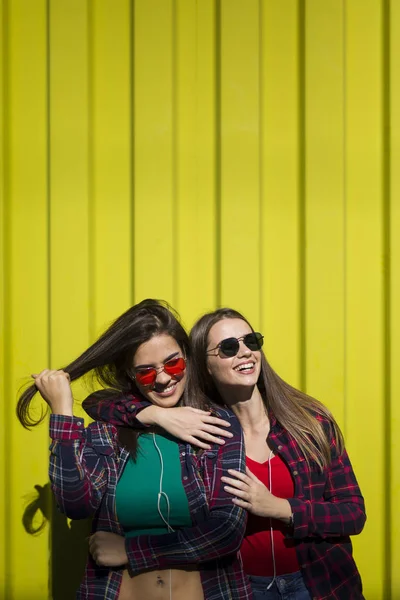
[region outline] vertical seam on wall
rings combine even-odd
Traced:
[[[222,257],[221,238],[222,201],[221,196],[221,118],[221,15],[221,0],[216,0],[215,9],[215,262],[216,266],[215,271],[215,298],[217,307],[221,306],[222,300],[222,282],[222,266],[221,261]]]
[[[95,337],[96,323],[96,271],[95,267],[96,245],[95,204],[94,165],[94,160],[95,144],[93,139],[94,131],[93,119],[94,111],[94,58],[93,12],[94,8],[90,2],[87,5],[87,114],[87,128],[88,144],[87,148],[88,156],[88,191],[88,284],[89,311],[88,318],[88,329],[90,344]]]
[[[47,191],[47,250],[47,286],[48,334],[47,342],[48,346],[48,364],[51,369],[53,365],[52,346],[52,295],[51,282],[52,284],[51,273],[52,264],[51,257],[51,162],[51,48],[51,9],[50,0],[47,0],[46,7],[46,84],[47,120],[46,124],[47,130]]]
[[[47,319],[48,323],[47,328],[47,352],[48,364],[51,369],[52,365],[52,314],[51,259],[51,88],[50,84],[51,72],[51,15],[50,0],[47,0],[46,5],[46,103],[47,101],[46,113],[47,157],[46,155],[47,181],[46,191],[47,215]],[[52,597],[53,581],[53,532],[53,527],[49,527],[48,536],[49,553],[51,560],[48,571],[48,588],[49,596]],[[53,512],[54,507],[51,501],[51,492],[49,489],[47,502]]]
[[[8,108],[9,104],[9,72],[8,63],[9,41],[8,28],[9,20],[8,1],[4,0],[3,9],[2,43],[3,47],[3,138],[2,142],[3,150],[3,164],[4,168],[3,179],[3,212],[3,257],[4,263],[3,282],[4,304],[3,309],[4,321],[3,342],[4,390],[6,395],[12,389],[10,377],[10,371],[11,367],[7,348],[11,348],[10,324],[11,320],[10,282],[10,258],[6,259],[6,248],[11,249],[10,231],[11,227],[11,213],[9,209],[9,134]],[[11,554],[12,549],[11,520],[6,518],[3,523],[4,529],[4,537],[8,551],[4,551],[4,589],[6,597],[11,597]],[[11,421],[11,403],[4,401],[4,436],[3,440],[4,474],[5,481],[11,481],[11,466],[6,449],[11,447],[11,428],[7,427],[7,422]],[[4,500],[5,506],[12,506],[12,501],[10,484],[4,489]]]
[[[300,333],[299,337],[300,363],[300,388],[304,391],[306,391],[307,382],[306,377],[306,246],[306,144],[305,136],[306,132],[306,103],[305,99],[306,89],[306,49],[305,45],[306,27],[306,15],[305,0],[299,0],[298,21],[298,66],[299,74],[298,84],[299,88],[298,97],[299,114],[298,125],[298,142],[299,154],[298,169],[299,191],[299,258],[298,262],[299,266],[299,319]]]
[[[342,0],[342,75],[343,79],[342,88],[342,124],[343,130],[342,145],[342,159],[343,181],[342,199],[343,203],[343,308],[343,371],[344,384],[343,411],[343,429],[345,440],[347,436],[347,391],[348,387],[347,354],[347,328],[348,324],[347,301],[347,31],[346,8],[345,0]]]
[[[391,503],[390,483],[391,473],[391,344],[390,335],[391,313],[391,262],[390,257],[391,235],[390,229],[391,171],[390,124],[391,111],[390,50],[391,37],[390,24],[390,0],[383,0],[382,9],[382,106],[383,111],[382,134],[382,178],[383,216],[382,225],[384,265],[383,275],[384,317],[383,327],[384,335],[384,404],[385,408],[384,417],[384,438],[385,442],[384,455],[385,488],[388,492],[384,495],[385,509],[385,560],[384,585],[385,597],[390,597],[391,591],[391,559],[392,551],[391,512],[392,508]]]
[[[259,213],[258,217],[259,253],[259,296],[258,319],[259,327],[263,332],[263,312],[262,308],[263,304],[263,288],[262,284],[263,280],[263,268],[264,264],[263,243],[263,193],[264,189],[263,182],[263,129],[263,100],[264,96],[263,77],[263,21],[262,0],[259,0],[258,6],[259,32],[259,67],[258,71],[259,87],[258,123],[259,147]]]
[[[130,243],[130,274],[131,304],[135,304],[135,79],[134,75],[135,71],[135,0],[131,0],[130,3],[130,225],[131,223],[130,232],[131,236]]]
[[[179,310],[178,301],[178,287],[179,267],[178,263],[179,249],[179,241],[178,239],[179,225],[178,194],[177,181],[177,173],[178,169],[177,158],[177,140],[178,130],[177,107],[177,13],[177,4],[176,0],[172,0],[172,87],[171,91],[172,97],[172,254],[174,258],[172,262],[173,267],[173,278],[172,301],[173,306]]]

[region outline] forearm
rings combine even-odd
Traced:
[[[351,501],[347,502],[315,502],[302,500],[298,498],[291,498],[289,503],[293,512],[293,529],[291,535],[294,539],[299,539],[307,537],[317,537],[321,538],[346,536],[359,534],[363,528],[366,518],[364,507],[362,499],[358,502]]]
[[[144,428],[149,425],[138,418],[145,409],[152,407],[149,401],[139,398],[131,394],[124,396],[113,390],[101,390],[92,394],[83,401],[82,406],[87,413],[92,419],[109,423],[115,426]],[[146,415],[143,420],[146,421]]]
[[[151,569],[178,568],[183,565],[190,565],[217,559],[227,555],[236,553],[239,549],[244,535],[246,519],[245,511],[234,507],[234,514],[228,509],[212,516],[200,525],[164,535],[150,536],[141,536],[126,538],[125,546],[128,557],[131,575],[135,575],[144,570]]]
[[[60,510],[69,517],[75,519],[82,519],[93,515],[101,501],[105,480],[104,458],[97,455],[93,449],[86,446],[84,435],[84,428],[83,421],[74,417],[53,414],[50,419],[50,435],[52,439],[49,472],[51,486]]]
[[[150,405],[137,411],[136,415],[136,419],[143,425],[147,426],[160,425],[160,419],[162,411],[168,410],[154,405]]]

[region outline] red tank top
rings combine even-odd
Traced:
[[[249,575],[264,576],[270,576],[274,574],[272,549],[270,528],[272,523],[274,549],[276,569],[276,575],[282,575],[300,570],[293,540],[285,538],[286,526],[283,521],[256,516],[249,513],[246,532],[241,548],[241,554],[245,573]],[[277,454],[271,460],[272,493],[281,498],[291,498],[294,494],[294,484],[287,466]],[[259,463],[246,456],[246,463],[251,472],[269,489],[269,462]]]

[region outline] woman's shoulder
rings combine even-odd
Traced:
[[[229,409],[215,404],[211,404],[210,408],[212,415],[217,417],[220,418],[228,420],[237,420],[237,418],[233,412]]]
[[[213,417],[214,416],[230,422],[232,428],[236,430],[241,432],[241,428],[240,423],[237,417],[233,412],[233,411],[225,407],[220,406],[213,403],[210,407],[211,412]]]
[[[312,410],[311,413],[313,416],[321,425],[328,438],[332,437],[334,431],[335,421],[333,416],[328,411],[328,410],[324,413],[314,410]]]
[[[89,424],[86,429],[88,441],[93,445],[98,446],[110,446],[115,447],[117,444],[117,428],[112,424],[99,421],[94,421]]]

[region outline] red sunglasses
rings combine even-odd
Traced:
[[[174,358],[168,361],[162,366],[158,368],[152,367],[140,368],[135,371],[135,378],[136,382],[140,385],[145,386],[151,385],[155,383],[158,373],[163,371],[169,375],[176,377],[182,376],[186,368],[186,362],[184,358],[178,357],[179,358]]]

